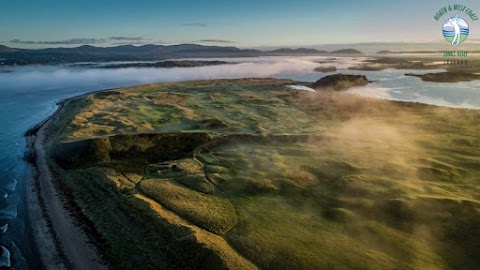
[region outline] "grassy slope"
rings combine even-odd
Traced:
[[[414,104],[380,101],[338,93],[314,93],[286,91],[283,85],[292,82],[275,80],[220,80],[143,86],[96,94],[73,102],[50,132],[52,141],[66,143],[109,135],[163,132],[208,132],[214,137],[211,141],[196,149],[190,157],[150,164],[140,160],[116,160],[110,148],[101,148],[103,144],[94,144],[103,155],[112,156],[106,162],[83,165],[75,169],[64,169],[53,164],[68,186],[75,191],[75,199],[92,219],[110,247],[110,252],[123,267],[128,268],[140,263],[150,269],[199,267],[210,268],[252,268],[256,266],[268,269],[470,269],[479,264],[480,252],[480,135],[480,112],[450,109]],[[150,142],[146,142],[139,147],[145,149]]]

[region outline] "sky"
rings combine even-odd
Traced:
[[[107,46],[124,45],[197,43],[207,45],[234,46],[244,48],[256,48],[281,46],[298,47],[322,44],[340,44],[382,42],[442,42],[441,27],[448,14],[439,21],[434,20],[435,13],[444,5],[463,4],[480,14],[480,1],[476,0],[451,1],[441,0],[406,0],[400,1],[370,0],[335,0],[331,1],[313,0],[286,1],[282,0],[234,0],[224,1],[176,0],[84,0],[80,1],[56,0],[0,0],[0,44],[12,47],[23,48],[68,47],[83,45]],[[467,17],[467,22],[471,24],[471,41],[480,40],[480,21],[472,21]]]

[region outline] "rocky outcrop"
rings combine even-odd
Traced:
[[[342,91],[355,86],[363,86],[369,83],[368,79],[363,75],[355,75],[333,74],[335,75],[330,75],[322,78],[314,83],[311,87],[317,90],[329,90]]]

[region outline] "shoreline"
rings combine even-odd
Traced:
[[[72,196],[60,183],[48,166],[46,157],[45,132],[48,128],[50,123],[56,119],[70,102],[93,93],[113,90],[112,88],[89,92],[69,98],[58,101],[56,110],[48,117],[25,132],[27,143],[28,162],[30,166],[30,180],[27,185],[26,196],[30,228],[32,232],[32,243],[35,247],[42,266],[46,269],[108,269],[112,264],[105,255],[105,250],[102,246],[100,236],[96,232],[91,222],[88,218],[75,203]]]

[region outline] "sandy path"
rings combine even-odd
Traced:
[[[30,200],[33,203],[43,200],[44,206],[36,208],[43,208],[43,220],[39,220],[38,209],[30,209],[34,214],[31,222],[37,223],[33,227],[35,234],[37,245],[40,250],[40,254],[47,269],[66,269],[71,268],[81,270],[97,270],[108,269],[101,260],[97,248],[93,245],[88,243],[88,238],[84,231],[79,227],[75,225],[75,221],[73,217],[69,212],[54,184],[51,172],[46,162],[45,139],[46,130],[51,122],[57,119],[60,108],[53,117],[49,119],[41,126],[36,135],[31,137],[34,139],[33,146],[37,156],[36,161],[37,174],[36,185],[32,185],[39,196]],[[47,229],[41,224],[50,223],[50,230]],[[56,242],[56,251],[52,249],[52,242]],[[63,254],[63,262],[57,258]],[[70,101],[66,101],[62,107],[66,106]],[[50,237],[44,235],[49,230]],[[45,248],[50,250],[41,250]]]

